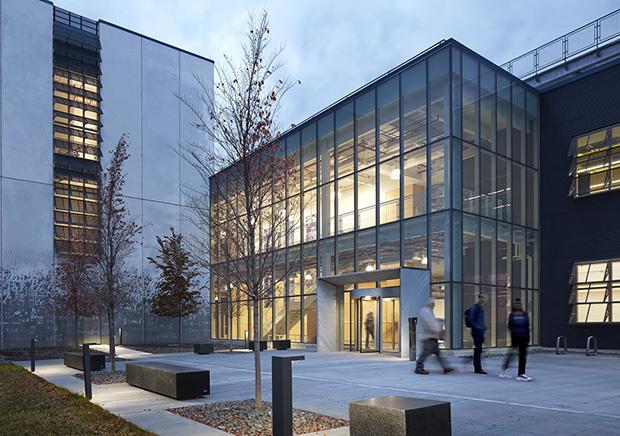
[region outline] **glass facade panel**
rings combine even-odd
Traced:
[[[334,114],[330,112],[330,114],[320,119],[318,123],[318,171],[319,183],[322,184],[333,180],[335,176],[335,159],[334,136]]]
[[[358,169],[362,169],[374,164],[376,160],[375,114],[375,92],[373,89],[355,100],[355,124],[357,151],[357,157]]]
[[[479,213],[480,198],[479,181],[480,174],[479,165],[479,148],[474,146],[463,143],[462,152],[462,203],[463,211],[474,213]]]
[[[376,167],[372,167],[359,172],[357,176],[357,197],[358,219],[357,223],[358,229],[362,229],[376,225],[376,211],[375,207],[376,201]]]
[[[479,218],[464,214],[463,217],[463,239],[462,243],[463,249],[463,258],[462,262],[463,274],[463,282],[475,283],[480,281],[480,241]]]
[[[526,97],[526,153],[527,165],[534,168],[538,168],[539,158],[539,108],[538,97],[532,92],[528,91]]]
[[[429,104],[428,117],[429,142],[448,136],[450,129],[450,114],[451,110],[450,97],[450,72],[449,63],[450,59],[449,50],[445,49],[433,55],[428,60],[428,100]]]
[[[430,239],[431,265],[431,278],[433,282],[442,282],[450,280],[450,214],[446,212],[431,214]]]
[[[510,161],[498,156],[497,159],[497,174],[496,183],[497,187],[496,196],[496,206],[497,218],[504,221],[510,221],[512,216],[512,188],[511,168]]]
[[[320,237],[324,238],[335,235],[335,201],[336,197],[335,190],[335,182],[324,184],[320,189],[320,194],[319,198],[320,208],[320,216],[321,222]]]
[[[319,247],[318,252],[319,260],[318,258],[319,276],[329,277],[335,275],[335,248],[334,237],[329,239],[323,239],[319,241]]]
[[[312,189],[305,192],[303,196],[303,235],[304,241],[311,241],[316,240],[317,236],[317,189]]]
[[[337,228],[339,234],[354,230],[355,215],[354,204],[354,175],[352,174],[337,181],[338,193],[337,197],[338,203],[338,219]]]
[[[353,131],[353,103],[349,103],[336,111],[335,117],[336,129],[335,137],[338,163],[337,172],[338,178],[353,172],[354,167],[354,154]]]
[[[400,266],[400,223],[396,223],[392,224],[386,225],[379,227],[378,244],[379,242],[379,261],[380,269],[394,268]]]
[[[288,324],[288,339],[294,342],[301,342],[301,297],[289,297],[288,300],[288,314],[287,318]]]
[[[425,216],[413,219],[407,220],[403,222],[403,266],[415,268],[428,268],[427,235],[427,220]]]
[[[403,123],[402,127],[403,147],[405,151],[427,144],[426,136],[427,119],[426,112],[426,61],[422,61],[401,73],[401,107]]]
[[[513,226],[512,235],[512,286],[520,288],[526,286],[526,262],[525,229]]]
[[[287,196],[292,196],[298,194],[301,188],[301,178],[300,161],[301,157],[300,148],[300,137],[299,132],[295,132],[286,138],[286,156],[288,164],[291,168],[287,178]]]
[[[496,165],[495,155],[482,149],[480,152],[480,213],[484,216],[491,218],[495,218],[496,214],[496,200],[497,196],[496,183]]]
[[[303,326],[304,336],[303,341],[306,343],[316,344],[317,340],[317,299],[316,295],[310,295],[308,296],[304,296],[303,301]]]
[[[463,116],[462,127],[463,131],[462,136],[465,141],[478,144],[479,142],[479,116],[480,112],[479,87],[479,64],[478,60],[467,54],[463,54],[462,59],[462,91],[463,107],[462,112]]]
[[[481,63],[480,66],[480,145],[491,150],[495,150],[496,140],[496,119],[495,96],[496,74],[494,70]]]
[[[290,248],[287,251],[288,274],[287,275],[287,289],[288,295],[297,295],[301,294],[301,269],[300,250],[299,245],[298,247]]]
[[[302,166],[302,177],[303,189],[306,190],[315,187],[317,183],[317,153],[316,130],[316,124],[313,123],[303,129],[301,134],[302,138],[301,152]]]
[[[526,224],[526,183],[525,166],[513,162],[512,171],[512,214],[512,221],[517,224],[524,225]]]
[[[400,146],[400,127],[399,104],[399,82],[398,77],[395,77],[377,88],[377,104],[379,128],[379,156],[381,160],[386,159],[399,154]]]
[[[403,181],[404,185],[404,218],[409,218],[415,216],[426,214],[427,195],[426,197],[427,187],[428,168],[427,161],[427,149],[424,147],[413,151],[404,155],[404,177]]]
[[[511,135],[510,131],[511,119],[511,93],[510,80],[502,74],[497,74],[497,94],[496,98],[497,110],[497,115],[496,146],[497,152],[505,156],[510,156],[510,143]]]
[[[512,90],[512,157],[520,162],[525,163],[525,144],[526,140],[525,123],[525,90],[520,86],[513,83]]]
[[[312,294],[316,293],[317,265],[317,247],[316,243],[304,244],[302,262],[303,270],[302,269],[303,276],[303,294]]]
[[[496,225],[495,221],[485,219],[481,219],[480,238],[480,282],[484,284],[496,284],[496,267],[497,263],[496,258]]]
[[[379,168],[380,176],[379,194],[380,202],[380,224],[391,222],[399,219],[400,215],[400,185],[401,181],[400,172],[400,159],[397,158],[381,163]]]
[[[357,251],[356,249],[357,257],[357,271],[372,271],[376,269],[376,229],[369,229],[357,233]]]
[[[450,152],[448,142],[444,141],[430,145],[430,192],[430,198],[431,212],[449,208],[450,207],[449,164],[449,158]]]
[[[337,237],[337,244],[336,248],[337,256],[337,274],[344,274],[352,272],[355,270],[354,259],[354,236],[353,232],[348,234]]]

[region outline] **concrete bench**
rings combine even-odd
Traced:
[[[451,416],[450,403],[446,402],[396,396],[389,396],[385,397],[376,397],[364,400],[349,402],[350,436],[366,436],[383,435],[387,436],[416,435],[427,435],[440,436],[451,435]]]
[[[197,398],[210,393],[210,375],[209,371],[161,362],[145,362],[141,363],[126,363],[126,380],[128,384],[179,400],[183,400]]]
[[[267,341],[258,341],[260,345],[260,351],[263,351],[267,349]],[[254,350],[254,345],[255,341],[249,341],[249,347],[248,345],[249,350]]]
[[[194,344],[194,346],[193,350],[195,354],[210,354],[214,352],[214,348],[213,344],[209,343],[205,343],[207,344]]]
[[[84,364],[83,353],[80,351],[73,352],[64,352],[64,365],[84,372]],[[106,354],[90,351],[90,367],[91,371],[95,371],[104,370],[106,361],[105,358]]]
[[[291,341],[289,340],[273,340],[272,343],[272,347],[277,350],[283,350],[290,349],[291,345]]]

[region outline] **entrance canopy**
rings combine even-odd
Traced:
[[[349,284],[361,283],[394,279],[400,279],[400,272],[401,268],[392,268],[389,269],[355,272],[333,276],[321,277],[319,279],[336,286],[343,286]]]

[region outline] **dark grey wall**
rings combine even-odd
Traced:
[[[542,93],[541,98],[541,258],[541,341],[543,346],[554,346],[557,335],[567,336],[569,347],[584,348],[587,336],[592,335],[597,337],[599,348],[620,349],[620,325],[569,325],[570,309],[569,305],[571,268],[574,262],[615,258],[620,258],[620,191],[605,193],[572,200],[568,195],[570,184],[569,172],[570,160],[567,155],[571,138],[576,135],[615,123],[620,122],[620,65],[616,65]]]

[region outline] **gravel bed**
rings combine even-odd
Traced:
[[[123,383],[126,382],[125,371],[118,371],[118,370],[114,373],[108,370],[102,370],[100,371],[91,371],[91,381],[93,384],[100,385],[119,383]],[[85,375],[81,372],[73,376],[83,380]]]
[[[240,400],[198,405],[169,409],[168,411],[235,435],[259,435],[263,436],[272,434],[271,403],[264,401],[261,409],[254,409],[254,400]],[[348,421],[337,418],[299,409],[293,409],[293,433],[298,434],[311,433],[349,425]]]

